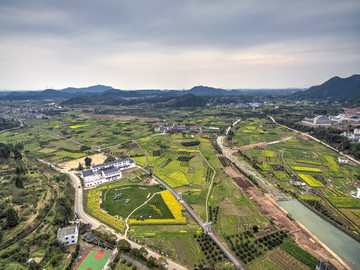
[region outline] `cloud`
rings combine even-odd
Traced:
[[[346,76],[358,72],[360,65],[358,50],[360,39],[360,2],[356,0],[341,1],[329,0],[309,1],[266,0],[243,1],[227,0],[189,1],[142,0],[108,1],[83,0],[71,1],[46,1],[24,0],[20,1],[1,1],[0,27],[0,88],[43,88],[45,84],[60,88],[72,85],[81,86],[93,83],[107,83],[119,88],[184,88],[199,83],[226,87],[266,87],[309,86],[314,83],[319,83],[335,75]],[[23,80],[15,80],[18,75]]]

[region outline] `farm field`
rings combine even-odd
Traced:
[[[131,236],[142,241],[146,245],[159,252],[162,252],[171,258],[178,261],[190,269],[193,269],[195,265],[214,265],[218,269],[223,269],[224,266],[229,264],[228,260],[224,258],[221,251],[215,246],[211,254],[205,249],[205,245],[211,245],[208,239],[203,238],[202,230],[193,222],[191,222],[186,225],[174,225],[167,227],[158,225],[146,226],[147,225],[139,226],[134,226],[130,231]]]
[[[281,133],[282,127],[278,134],[285,136],[293,136],[293,138],[285,141],[279,139],[279,143],[264,144],[251,148],[239,150],[239,160],[247,162],[271,183],[280,189],[288,191],[299,196],[314,196],[323,202],[320,204],[316,204],[317,209],[345,226],[354,230],[359,231],[359,229],[354,227],[341,213],[342,209],[358,207],[351,196],[356,189],[356,179],[360,171],[360,167],[349,163],[345,164],[339,164],[338,161],[339,154],[314,141],[302,136],[296,135],[289,132],[287,134]],[[360,222],[355,216],[350,214],[352,222],[356,224]],[[248,130],[257,130],[260,126],[253,125],[246,128]],[[324,198],[335,206],[338,210],[333,209]],[[307,185],[300,185],[295,183],[303,183]],[[262,124],[268,120],[262,120]],[[311,205],[315,208],[315,203]]]
[[[292,136],[292,133],[282,128],[277,127],[276,125],[266,119],[250,118],[249,119],[243,120],[237,124],[233,130],[234,134],[232,141],[233,146],[237,147],[259,143],[264,142],[269,142],[278,140],[282,138]]]
[[[60,135],[85,144],[88,146],[96,148],[102,148],[153,135],[153,124],[139,119],[123,120],[115,120],[109,121],[109,119],[102,119],[101,117],[97,117],[93,115],[85,115],[65,114],[58,118],[55,117],[45,122],[40,122],[36,120],[28,120],[27,123],[32,124]]]
[[[0,142],[5,143],[10,143],[14,144],[19,143],[24,145],[24,152],[28,155],[38,158],[41,158],[53,163],[58,163],[80,158],[89,155],[94,154],[94,151],[88,148],[82,148],[78,145],[55,136],[43,131],[38,130],[34,128],[25,128],[14,131],[7,132],[0,134]]]
[[[211,221],[213,231],[249,269],[309,269],[313,259],[289,242],[289,237],[260,211],[259,206],[249,199],[246,189],[252,183],[244,181],[240,171],[216,148],[215,139],[241,114],[241,110],[213,109],[175,110],[166,110],[155,108],[153,112],[144,111],[144,117],[133,116],[131,111],[139,111],[140,107],[114,109],[111,114],[92,113],[86,108],[75,108],[50,119],[27,120],[32,126],[0,135],[0,142],[23,143],[29,157],[39,157],[68,169],[75,167],[87,156],[92,157],[95,164],[102,163],[106,156],[38,130],[34,125],[104,151],[119,158],[133,158],[136,162],[164,181],[178,192],[182,192],[184,200],[190,205],[203,221]],[[233,128],[234,134],[228,145],[240,149],[239,160],[247,162],[275,187],[291,196],[298,196],[316,209],[348,227],[353,226],[341,216],[341,212],[359,227],[360,221],[359,206],[351,199],[349,191],[355,190],[354,179],[360,169],[350,164],[337,164],[338,155],[315,142],[278,127],[266,119],[245,118]],[[200,265],[221,269],[232,269],[218,248],[204,235],[199,227],[172,195],[165,191],[141,172],[132,172],[122,180],[86,190],[84,200],[87,212],[120,232],[124,232],[126,218],[132,213],[128,221],[130,228],[127,235],[139,240],[145,245],[192,269]],[[180,123],[188,125],[205,126],[200,134],[154,134],[153,127],[162,121]],[[57,215],[53,212],[45,218],[51,223]],[[248,148],[243,146],[256,143],[264,144]],[[260,188],[256,192],[261,196],[265,190]],[[302,183],[303,185],[292,185],[290,181]],[[206,127],[216,127],[220,130],[211,130]],[[340,211],[332,209],[330,203]],[[108,110],[108,107],[94,110]],[[146,204],[134,210],[148,200]],[[41,200],[48,195],[44,193]]]

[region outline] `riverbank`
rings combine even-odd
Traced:
[[[336,261],[334,261],[331,257],[325,258],[329,261],[338,269],[352,269],[344,260],[331,249],[313,233],[298,220],[294,217],[294,222],[304,231],[309,235],[309,239],[311,242],[311,239],[316,242],[320,244],[332,257],[336,259]],[[279,203],[287,201],[278,201],[278,204],[281,210],[287,215],[294,216],[290,212],[283,208]],[[307,249],[303,247],[305,246],[299,245],[302,249]],[[317,256],[317,258],[321,257],[322,256]],[[322,254],[320,255],[326,255],[324,254],[320,253]],[[316,252],[315,249],[314,252]]]
[[[287,212],[275,201],[280,198],[285,196],[277,196],[277,199],[271,193],[277,194],[277,192],[273,192],[262,194],[256,187],[251,184],[250,180],[246,178],[242,173],[241,177],[246,179],[249,183],[240,187],[246,196],[250,198],[260,209],[262,213],[281,229],[287,233],[291,238],[295,240],[296,244],[316,257],[321,259],[323,261],[329,261],[338,269],[351,269],[349,265],[332,250],[321,241],[312,233],[301,224],[298,221],[290,219]],[[224,146],[222,141],[224,137],[218,136],[217,143],[223,152],[229,159],[238,164],[239,160],[233,156],[233,152]],[[273,191],[274,187],[270,187],[268,183],[254,172],[245,168],[242,163],[238,166],[248,174],[253,176],[267,187],[267,190]]]

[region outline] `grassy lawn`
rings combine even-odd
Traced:
[[[110,215],[115,216],[123,217],[124,219],[135,209],[142,204],[155,193],[162,191],[159,185],[151,186],[129,185],[121,187],[115,187],[108,189],[102,190],[102,197],[101,195],[103,201],[100,205],[101,208],[107,211]],[[166,216],[172,216],[165,204],[161,198],[161,196],[155,196],[144,209],[139,209],[135,215],[148,214],[152,217],[160,218],[160,214],[149,205],[154,205],[158,209],[160,208],[161,213]],[[126,200],[131,200],[127,203],[125,203]]]

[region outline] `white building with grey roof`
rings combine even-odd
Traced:
[[[77,224],[74,225],[62,228],[59,228],[57,234],[57,238],[58,240],[66,245],[69,245],[76,244],[78,240],[78,228]]]
[[[133,159],[121,159],[110,162],[97,165],[92,165],[89,170],[81,172],[81,175],[84,181],[85,187],[90,187],[95,186],[122,178],[122,172],[120,171],[127,169],[135,167],[136,163]]]

